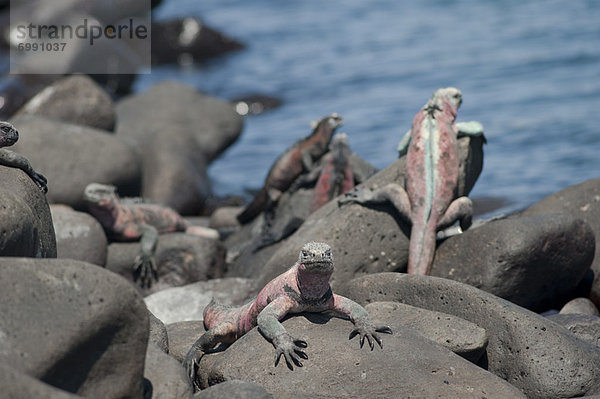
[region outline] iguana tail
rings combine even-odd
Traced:
[[[264,185],[259,192],[255,196],[252,201],[244,210],[244,211],[237,216],[237,220],[242,224],[246,224],[250,222],[257,216],[262,212],[267,204],[268,200],[267,190]]]
[[[429,223],[423,226],[418,226],[417,224],[413,224],[409,245],[408,274],[412,274],[429,275],[430,273],[434,257],[436,246],[436,232],[435,227],[429,226]]]

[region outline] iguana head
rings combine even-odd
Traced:
[[[323,127],[326,127],[332,131],[334,131],[343,124],[343,119],[337,112],[323,118],[317,122],[311,122],[311,128],[314,133]]]
[[[349,142],[348,137],[346,133],[339,133],[334,136],[332,141],[330,145],[330,151],[332,151],[334,155],[334,159],[347,158],[350,154]]]
[[[84,200],[89,203],[94,205],[103,206],[113,202],[117,198],[116,191],[116,187],[111,185],[102,184],[96,183],[89,183],[86,187],[84,191]]]
[[[460,90],[456,88],[452,87],[438,89],[434,94],[431,99],[426,106],[428,108],[440,110],[448,110],[455,116],[462,102],[462,94]]]
[[[0,147],[7,147],[12,145],[17,142],[19,137],[18,132],[13,125],[9,123],[4,121],[0,121]]]
[[[328,244],[319,242],[309,242],[302,247],[298,261],[301,269],[314,272],[329,272],[333,271],[333,257],[330,246]]]

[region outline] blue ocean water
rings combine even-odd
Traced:
[[[459,121],[478,120],[484,125],[488,142],[485,152],[484,170],[472,193],[472,197],[502,197],[512,202],[505,210],[521,208],[565,187],[600,176],[600,2],[595,0],[424,0],[420,1],[308,0],[299,1],[261,0],[165,0],[155,14],[158,19],[193,15],[201,17],[207,23],[248,44],[247,49],[196,68],[159,67],[137,81],[135,90],[143,90],[161,79],[178,79],[218,97],[229,98],[248,93],[266,93],[281,97],[285,103],[280,109],[247,119],[242,138],[211,166],[210,173],[218,194],[241,194],[245,189],[260,186],[271,164],[278,155],[299,138],[309,134],[309,122],[337,111],[346,121],[341,130],[349,134],[352,150],[380,169],[395,161],[397,143],[410,126],[414,115],[438,87],[455,86],[463,91],[463,103],[458,116]]]

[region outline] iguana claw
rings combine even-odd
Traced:
[[[374,199],[374,194],[372,190],[364,188],[360,189],[353,189],[352,191],[345,193],[343,197],[338,200],[338,205],[342,205],[350,203],[363,203],[371,201]]]
[[[204,352],[194,346],[193,345],[188,352],[183,362],[183,366],[188,376],[194,387],[195,392],[200,390],[200,388],[196,378],[198,368],[200,360]]]
[[[299,358],[308,359],[308,357],[302,349],[307,348],[307,344],[304,340],[296,339],[286,333],[275,338],[272,343],[276,346],[275,367],[277,366],[282,356],[283,356],[289,369],[293,371],[293,363],[298,367],[303,367],[303,365]]]
[[[42,174],[35,172],[33,172],[32,178],[44,194],[48,192],[47,183],[47,179]]]
[[[354,338],[356,335],[360,335],[360,348],[362,348],[366,339],[372,351],[374,348],[374,340],[383,350],[383,344],[381,339],[378,335],[377,332],[381,333],[392,334],[392,331],[390,327],[381,325],[380,326],[376,326],[369,322],[365,322],[361,323],[357,323],[355,329],[350,333],[349,338],[350,339]]]
[[[134,281],[140,280],[140,284],[142,288],[150,288],[152,284],[152,279],[158,281],[158,273],[155,261],[153,256],[146,256],[142,254],[135,257],[133,267],[134,271],[133,276]]]

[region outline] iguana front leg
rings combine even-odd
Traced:
[[[381,339],[377,333],[381,333],[392,334],[392,330],[389,326],[381,325],[374,325],[369,319],[368,312],[359,304],[345,297],[334,294],[333,297],[333,306],[332,310],[350,318],[355,327],[350,333],[349,338],[350,339],[359,334],[360,338],[360,347],[362,348],[366,339],[372,351],[374,348],[374,341],[383,349],[383,344]]]
[[[19,154],[7,149],[0,149],[0,165],[16,168],[20,169],[30,176],[30,177],[43,192],[47,194],[47,179],[43,175],[36,172],[31,165],[27,158]]]
[[[441,230],[451,226],[459,219],[460,226],[463,231],[469,228],[472,223],[472,201],[468,197],[464,196],[458,198],[452,202],[450,204],[442,217],[438,223],[437,229]]]
[[[133,267],[134,271],[134,281],[140,280],[141,287],[150,287],[152,283],[152,278],[158,281],[158,273],[154,257],[156,250],[158,239],[158,232],[156,228],[150,225],[143,224],[136,227],[141,234],[140,245],[140,252],[135,258]]]
[[[293,338],[286,330],[279,321],[290,311],[294,304],[290,297],[282,296],[273,301],[262,310],[257,318],[257,322],[259,330],[274,346],[276,350],[275,363],[276,367],[283,356],[289,369],[293,371],[293,363],[298,367],[302,367],[303,365],[299,358],[308,359],[308,357],[303,350],[307,347],[307,343],[303,340]]]
[[[366,188],[356,189],[347,193],[337,201],[341,205],[351,203],[368,204],[366,203],[377,204],[391,202],[403,219],[410,223],[411,221],[411,204],[407,192],[398,184],[394,183],[390,183],[385,186],[373,190]]]

